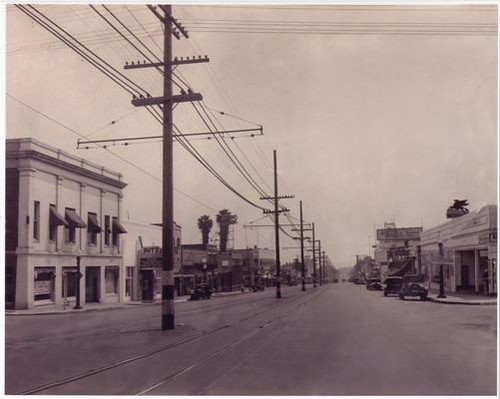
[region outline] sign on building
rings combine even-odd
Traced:
[[[420,234],[422,231],[422,227],[411,227],[407,228],[391,228],[377,229],[377,241],[395,241],[416,240],[420,240]]]

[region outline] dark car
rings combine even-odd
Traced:
[[[366,280],[366,288],[369,290],[382,290],[383,288],[379,278],[370,278]]]
[[[403,286],[403,279],[402,277],[394,276],[389,276],[391,277],[387,277],[385,281],[384,296],[392,295],[399,295],[400,292]]]
[[[211,291],[207,284],[202,284],[198,286],[198,287],[191,291],[190,296],[190,300],[209,299],[210,299],[211,295]]]
[[[405,297],[418,297],[423,301],[427,300],[428,292],[428,290],[420,284],[415,282],[410,282],[412,283],[404,284],[399,293],[399,298],[404,301]]]

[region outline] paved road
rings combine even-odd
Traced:
[[[76,376],[73,380],[35,392],[49,394],[241,395],[494,395],[496,391],[496,306],[449,305],[384,298],[380,292],[369,292],[363,286],[337,284],[301,292],[299,287],[285,287],[282,300],[275,299],[273,290],[177,305],[177,330],[168,332],[159,331],[159,306],[82,314],[6,318],[6,393],[18,393],[69,376]],[[107,370],[99,367],[113,364]],[[91,374],[78,379],[82,373]]]

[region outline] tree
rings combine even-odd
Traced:
[[[221,209],[216,217],[216,220],[219,225],[220,235],[220,252],[225,252],[227,248],[228,237],[229,233],[229,226],[237,223],[238,216],[231,214],[231,212],[226,209]]]
[[[213,222],[211,218],[207,215],[200,216],[197,222],[198,224],[198,228],[201,230],[202,234],[202,241],[205,246],[209,243],[209,234],[213,226]]]

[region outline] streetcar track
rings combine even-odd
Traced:
[[[230,328],[253,317],[255,317],[274,309],[291,304],[294,302],[304,298],[300,295],[292,298],[287,298],[272,306],[267,307],[260,311],[253,313],[241,318],[230,324],[215,328],[211,330],[202,332],[189,338],[165,345],[150,351],[137,355],[103,366],[92,369],[82,373],[67,377],[26,390],[15,394],[16,395],[30,395],[50,389],[68,384],[75,381],[81,380],[112,369],[115,369],[128,364],[157,354],[174,348],[218,332],[225,329]],[[313,291],[310,295],[303,303],[298,305],[298,309],[303,304],[308,302],[317,296],[323,291]],[[241,341],[236,341],[222,348],[216,352],[218,356],[232,347]],[[182,374],[194,368],[198,363],[185,367],[189,370],[185,370]],[[171,380],[179,376],[179,371],[168,377]],[[288,314],[286,311],[276,319],[280,319]],[[257,332],[262,331],[262,326],[251,334],[252,336]],[[264,328],[273,322],[268,321]],[[206,358],[201,360],[202,362],[210,359]]]

